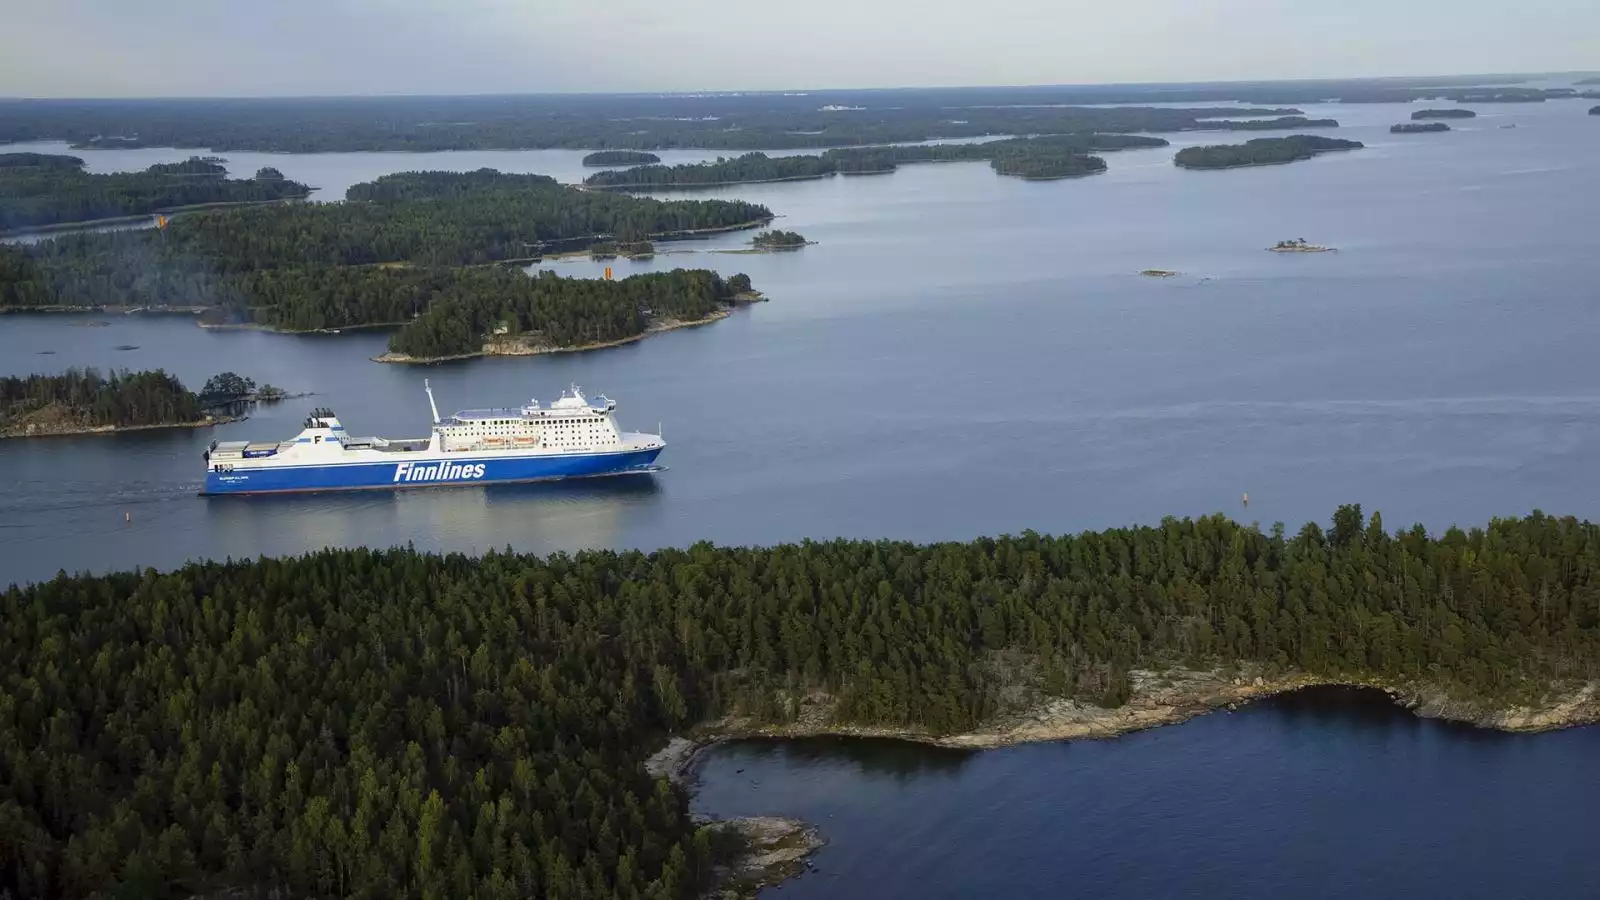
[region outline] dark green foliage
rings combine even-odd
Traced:
[[[1319,153],[1332,151],[1356,149],[1364,146],[1361,142],[1306,135],[1295,135],[1281,138],[1258,138],[1236,145],[1218,145],[1184,148],[1175,155],[1174,164],[1188,168],[1218,168],[1281,163],[1308,159]]]
[[[213,376],[207,380],[199,395],[204,401],[225,401],[242,399],[254,393],[256,389],[255,381],[230,371]]]
[[[1008,139],[970,144],[931,144],[908,146],[877,146],[833,149],[816,156],[800,155],[773,157],[757,152],[730,159],[719,158],[717,162],[643,167],[597,173],[584,179],[587,185],[611,189],[641,189],[702,187],[766,181],[821,178],[833,174],[874,174],[890,172],[902,163],[989,160],[1008,155],[1015,162],[1006,168],[1025,167],[1022,158],[1041,159],[1047,155],[1061,161],[1088,151],[1167,146],[1167,140],[1139,135],[1089,133]],[[1059,168],[1082,167],[1082,163],[1062,163]]]
[[[752,240],[755,247],[765,249],[790,249],[803,246],[808,242],[799,232],[777,230],[759,232]]]
[[[1413,120],[1446,119],[1458,119],[1473,118],[1477,115],[1475,111],[1469,109],[1455,108],[1448,108],[1444,109],[1424,109],[1413,112],[1410,117]]]
[[[655,164],[660,162],[660,157],[653,153],[630,150],[604,150],[587,154],[582,160],[582,165],[589,167],[624,166],[634,166]]]
[[[186,160],[176,163],[161,163],[150,166],[146,171],[151,174],[164,175],[221,176],[226,174],[226,159],[213,156],[204,157],[192,156]]]
[[[0,153],[0,169],[31,168],[78,170],[86,164],[81,157],[63,155],[17,152],[15,153]]]
[[[493,267],[461,272],[456,281],[418,318],[392,336],[389,349],[412,357],[429,358],[478,352],[488,336],[503,326],[508,335],[545,347],[569,347],[608,342],[641,335],[656,320],[696,321],[735,303],[735,292],[714,271],[677,269],[671,272],[642,274],[614,281],[560,277],[547,271],[530,278],[521,271]]]
[[[1389,129],[1391,133],[1402,134],[1417,133],[1446,132],[1451,130],[1450,126],[1443,122],[1408,122],[1394,125]]]
[[[253,176],[255,180],[282,180],[284,177],[280,170],[273,167],[261,167]]]
[[[346,200],[389,204],[419,200],[456,200],[488,190],[510,193],[559,189],[559,182],[548,176],[533,174],[503,173],[491,168],[481,168],[470,172],[438,171],[410,171],[384,175],[373,181],[352,185],[346,192]]]
[[[226,169],[214,158],[191,157],[187,162],[153,165],[143,173],[90,174],[83,171],[81,158],[35,154],[6,154],[9,164],[0,164],[0,230],[42,226],[152,213],[165,209],[199,204],[253,202],[303,197],[310,192],[305,185],[290,181],[226,180]]]
[[[93,369],[70,369],[63,374],[0,378],[0,434],[18,429],[22,419],[47,410],[51,412],[49,425],[55,428],[127,427],[194,422],[201,418],[201,402],[174,377],[161,370],[137,372],[116,371],[105,377]],[[0,826],[0,855],[3,855],[4,829]],[[0,773],[4,773],[3,753],[0,749]],[[5,816],[0,808],[0,821]]]
[[[863,174],[893,171],[898,165],[907,163],[993,160],[1002,155],[1020,158],[1032,155],[1060,157],[1091,152],[1169,146],[1168,140],[1143,135],[1091,134],[1067,134],[1033,138],[1016,138],[967,144],[931,144],[907,146],[850,148],[829,150],[822,157],[834,163],[837,171],[849,174]]]
[[[1279,130],[1297,128],[1325,127],[1330,128],[1339,127],[1339,121],[1330,118],[1310,119],[1301,116],[1285,116],[1276,118],[1247,120],[1226,120],[1206,121],[1198,127],[1204,130],[1224,130],[1237,131],[1260,130]]]
[[[1011,143],[995,152],[990,164],[997,174],[1040,180],[1083,176],[1106,171],[1106,163],[1102,158],[1078,153],[1073,145],[1043,138]]]
[[[58,302],[47,275],[24,248],[0,242],[0,309],[38,308]]]
[[[25,247],[0,246],[0,305],[10,308],[56,306],[165,306],[210,308],[212,319],[261,322],[291,328],[317,328],[406,321],[421,311],[444,284],[464,277],[435,269],[538,256],[549,242],[570,242],[611,234],[628,242],[754,224],[772,217],[766,207],[734,201],[666,201],[566,188],[541,175],[504,175],[489,169],[468,173],[414,172],[388,176],[350,189],[351,202],[340,204],[290,204],[195,213],[174,220],[167,229],[66,235]],[[375,264],[413,262],[429,272],[386,271]],[[397,291],[391,300],[381,298],[385,290]]]
[[[365,325],[386,325],[408,323],[444,295],[471,291],[484,283],[499,284],[505,274],[521,275],[520,270],[499,274],[478,269],[396,266],[329,267],[274,268],[228,276],[213,287],[211,296],[224,303],[205,313],[210,322],[255,323],[287,331],[309,331]]]
[[[1328,534],[1311,524],[1291,538],[1213,517],[1056,538],[1033,535],[930,545],[848,540],[754,549],[726,548],[471,558],[401,551],[331,550],[295,559],[195,564],[180,570],[59,579],[0,593],[0,890],[21,897],[194,896],[241,887],[310,897],[687,897],[697,893],[708,844],[689,821],[685,794],[639,766],[665,733],[732,711],[780,716],[774,697],[792,686],[828,691],[847,722],[959,732],[1006,708],[1033,660],[1041,689],[1115,705],[1128,698],[1130,669],[1162,660],[1251,660],[1331,676],[1422,677],[1488,697],[1600,673],[1600,527],[1538,515],[1430,538],[1420,527],[1393,534],[1349,506]]]
[[[1600,106],[1594,106],[1589,111],[1589,115],[1600,115]]]
[[[735,201],[664,201],[561,187],[543,175],[505,175],[489,169],[471,173],[416,172],[392,175],[352,187],[345,204],[303,204],[227,211],[179,219],[169,229],[168,242],[192,248],[195,254],[220,258],[229,268],[248,269],[307,264],[342,265],[405,261],[428,265],[465,265],[533,255],[543,242],[569,240],[630,231],[650,235],[741,226],[772,217],[766,207]]]
[[[714,162],[670,166],[650,165],[618,170],[597,172],[583,179],[586,185],[610,189],[642,189],[684,187],[703,187],[752,182],[821,178],[833,173],[835,168],[821,157],[805,155],[770,157],[757,151],[729,159],[720,157]]]

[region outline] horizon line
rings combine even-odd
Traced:
[[[391,93],[266,94],[96,96],[0,96],[0,102],[87,102],[331,100],[562,97],[630,97],[775,96],[920,91],[1131,88],[1147,89],[1246,86],[1341,84],[1385,82],[1423,82],[1451,79],[1533,80],[1554,77],[1586,77],[1600,75],[1600,69],[1521,72],[1475,72],[1448,74],[1239,79],[1188,81],[1144,81],[1008,84],[953,84],[836,88],[823,87],[768,89],[715,88],[662,91],[637,90],[603,91],[423,92]]]

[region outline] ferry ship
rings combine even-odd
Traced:
[[[424,382],[434,423],[430,437],[414,439],[357,438],[349,436],[332,409],[315,408],[296,437],[280,442],[214,441],[205,453],[206,473],[203,495],[222,495],[426,487],[526,482],[660,471],[654,462],[666,445],[660,434],[622,432],[613,420],[614,402],[601,395],[592,402],[575,386],[545,408],[534,399],[521,408],[463,410],[441,420],[430,386]]]

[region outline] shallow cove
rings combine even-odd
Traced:
[[[848,739],[731,742],[705,750],[697,768],[696,812],[719,816],[786,815],[817,824],[828,844],[812,858],[816,870],[782,886],[783,897],[1240,897],[1563,897],[1600,895],[1600,869],[1592,854],[1590,811],[1600,802],[1600,779],[1593,778],[1591,762],[1600,751],[1600,727],[1536,735],[1514,735],[1419,718],[1372,689],[1312,688],[1176,725],[1105,740],[1026,745],[991,751],[957,751],[895,741]]]

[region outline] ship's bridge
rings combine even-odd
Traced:
[[[335,414],[331,409],[319,407],[313,410],[303,423],[303,429],[308,430],[316,430],[323,429],[342,435],[345,430]]]

